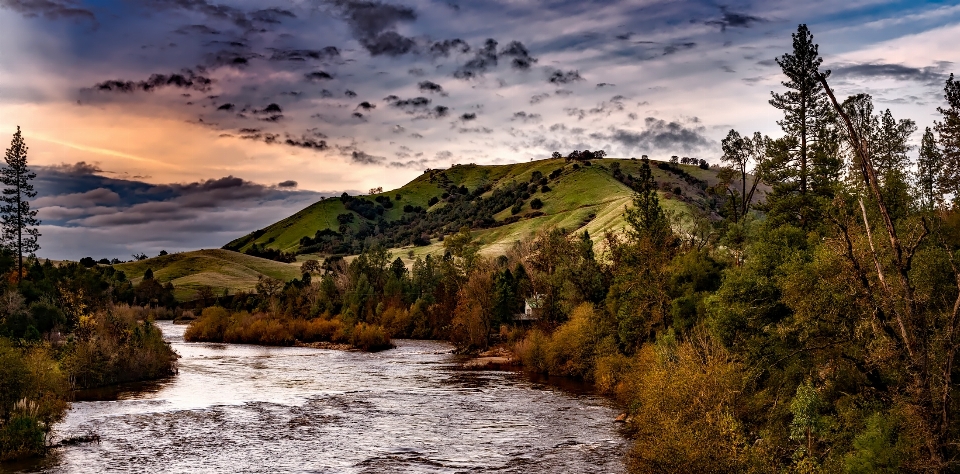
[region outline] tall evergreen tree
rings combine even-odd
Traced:
[[[633,198],[633,207],[627,210],[625,219],[632,228],[635,238],[647,237],[656,242],[664,242],[669,235],[671,231],[668,219],[659,203],[656,185],[648,160],[644,158],[637,180],[637,188]]]
[[[31,181],[37,176],[27,166],[27,147],[18,126],[11,143],[11,147],[6,150],[5,159],[6,164],[0,171],[0,181],[5,187],[0,198],[0,222],[3,232],[3,244],[18,254],[18,274],[23,274],[23,254],[31,255],[40,248],[38,242],[40,221],[37,217],[37,210],[30,210],[29,200],[37,196]]]
[[[805,24],[801,24],[793,36],[793,53],[788,53],[775,59],[788,79],[781,84],[788,89],[785,93],[772,93],[770,104],[784,112],[784,119],[777,122],[786,134],[795,139],[795,149],[791,150],[786,167],[790,170],[789,179],[795,183],[798,192],[802,195],[808,194],[811,167],[811,150],[818,141],[818,130],[826,124],[831,116],[822,85],[818,82],[817,73],[822,61],[818,51],[818,45],[813,42],[813,36]]]
[[[942,154],[938,147],[933,133],[931,129],[927,127],[922,138],[920,148],[918,160],[917,178],[916,183],[919,200],[923,208],[929,210],[933,208],[938,202],[941,196],[938,185],[943,165],[942,160]]]
[[[935,129],[938,134],[943,157],[943,172],[940,178],[940,187],[942,192],[952,195],[955,204],[960,200],[960,81],[955,80],[952,73],[945,83],[944,95],[949,107],[937,107],[944,120],[935,123]]]

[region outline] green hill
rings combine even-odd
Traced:
[[[492,255],[502,252],[515,242],[545,227],[556,226],[572,231],[588,230],[595,238],[624,226],[623,210],[631,201],[633,190],[624,182],[638,175],[642,161],[629,159],[594,159],[590,166],[561,159],[549,159],[508,165],[457,165],[445,170],[429,170],[399,189],[374,195],[324,199],[280,221],[227,244],[224,248],[254,254],[267,250],[301,255],[356,254],[372,237],[387,241],[388,246],[418,255],[438,251],[442,245],[440,237],[457,231],[460,225],[471,226],[484,254]],[[661,203],[667,209],[685,213],[695,208],[709,210],[711,198],[704,189],[718,183],[717,168],[703,169],[693,165],[673,165],[652,161],[651,168],[661,189]],[[534,199],[542,201],[542,209],[532,209]],[[518,200],[523,203],[515,215],[512,207]],[[536,172],[543,177],[530,183]],[[459,206],[454,209],[443,210],[448,206]]]
[[[147,269],[151,269],[156,279],[162,283],[173,282],[175,289],[175,295],[180,302],[193,299],[200,286],[210,286],[219,292],[227,288],[231,294],[239,290],[254,290],[259,276],[263,275],[287,281],[300,276],[299,265],[278,262],[221,249],[206,249],[195,251],[166,255],[143,260],[114,265],[116,269],[124,272],[135,284],[140,281]]]

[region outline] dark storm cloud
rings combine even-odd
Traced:
[[[553,70],[548,77],[548,82],[559,85],[582,81],[583,79],[578,71],[569,71]]]
[[[272,145],[284,145],[292,147],[318,151],[327,150],[329,147],[325,139],[325,135],[315,130],[311,130],[298,137],[289,134],[281,135],[252,128],[244,128],[239,130],[240,138],[247,140],[257,141]]]
[[[132,180],[105,177],[97,166],[82,162],[48,167],[35,167],[37,199],[33,202],[43,220],[41,242],[43,256],[74,260],[87,256],[129,258],[130,253],[149,250],[154,254],[162,248],[184,250],[215,247],[276,220],[276,214],[290,208],[301,207],[320,198],[320,193],[295,191],[295,181],[286,181],[275,186],[266,186],[232,176],[189,183],[158,185]],[[156,249],[147,242],[155,240],[164,241]]]
[[[417,13],[411,8],[404,6],[364,0],[333,0],[332,3],[339,8],[358,41],[372,56],[384,55],[391,56],[403,55],[413,51],[416,45],[415,41],[396,32],[395,29],[398,24],[416,21]]]
[[[465,113],[461,115],[460,120],[466,122],[464,121],[469,121],[474,120],[478,117],[476,113]]]
[[[715,144],[704,135],[705,129],[696,119],[691,124],[674,121],[669,122],[652,117],[647,117],[644,121],[644,129],[639,131],[622,129],[611,127],[608,133],[591,134],[591,138],[610,140],[632,151],[645,151],[654,150],[694,152],[711,146]]]
[[[395,96],[388,96],[385,100],[390,103],[391,106],[407,111],[409,113],[413,113],[413,111],[423,109],[429,106],[431,102],[431,99],[424,97],[418,97],[407,99],[400,99]]]
[[[383,157],[378,156],[374,156],[362,151],[356,150],[351,152],[350,157],[353,162],[361,164],[380,164],[387,160]]]
[[[680,51],[691,49],[697,46],[697,43],[693,42],[684,42],[680,43],[677,43],[666,46],[663,50],[663,56],[674,54]]]
[[[438,84],[431,81],[421,81],[418,85],[420,91],[422,92],[443,93],[443,89],[441,85]]]
[[[497,48],[498,42],[491,38],[486,40],[483,47],[476,52],[475,56],[460,67],[454,73],[454,77],[461,79],[472,79],[483,74],[489,69],[497,66],[498,62]]]
[[[531,56],[527,48],[520,41],[513,41],[500,51],[500,55],[503,56],[512,57],[511,65],[514,69],[523,70],[529,70],[533,63],[539,62],[537,58]]]
[[[528,113],[524,111],[520,111],[514,113],[511,120],[516,121],[521,121],[525,123],[534,122],[538,122],[542,120],[541,114],[535,113]]]
[[[234,104],[230,103],[225,103],[217,108],[218,111],[231,111],[235,108]]]
[[[754,24],[767,21],[763,18],[742,13],[733,12],[724,6],[720,6],[721,12],[721,18],[704,22],[705,24],[710,25],[719,26],[722,31],[726,31],[727,27],[738,28],[736,27],[747,28]]]
[[[207,16],[213,19],[228,21],[233,23],[240,28],[247,29],[253,26],[251,22],[243,11],[237,8],[221,4],[215,4],[202,0],[149,0],[142,3],[146,6],[151,7],[159,10],[180,9],[197,12]]]
[[[190,25],[183,26],[175,30],[174,33],[188,35],[188,34],[211,35],[217,35],[221,34],[221,32],[206,25],[196,24]]]
[[[292,11],[274,7],[272,8],[257,10],[250,14],[251,19],[262,23],[273,24],[280,24],[284,18],[296,19],[296,15]]]
[[[367,101],[363,101],[356,107],[362,109],[366,111],[369,111],[376,108],[376,105],[371,103]]]
[[[334,79],[332,75],[324,71],[316,71],[308,73],[304,75],[307,80],[314,82],[319,81],[330,80]]]
[[[529,101],[530,104],[533,105],[537,104],[551,97],[550,94],[546,93],[540,93],[542,94],[537,94],[531,97]]]
[[[161,88],[172,87],[202,91],[208,91],[213,81],[209,78],[195,73],[188,69],[180,73],[168,74],[153,74],[146,80],[141,81],[117,80],[108,80],[95,85],[85,91],[130,93],[137,91],[151,92]]]
[[[834,77],[871,78],[889,78],[901,81],[914,81],[926,84],[941,84],[947,76],[946,69],[953,64],[945,61],[933,66],[919,68],[893,63],[874,63],[842,64],[832,69]]]
[[[302,49],[291,49],[287,50],[279,49],[273,49],[270,59],[276,61],[291,61],[304,62],[308,60],[330,60],[340,57],[341,54],[339,49],[333,46],[328,46],[318,50]]]
[[[27,17],[41,17],[52,20],[61,19],[66,19],[89,20],[96,23],[96,18],[94,14],[91,10],[77,7],[71,1],[55,0],[0,0],[0,6],[17,12]]]
[[[429,53],[437,57],[446,57],[453,53],[467,54],[471,49],[468,43],[461,39],[457,38],[456,39],[439,41],[430,45]]]

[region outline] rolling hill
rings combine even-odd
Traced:
[[[278,262],[221,249],[206,249],[195,251],[173,254],[114,265],[116,269],[124,272],[135,283],[141,281],[147,269],[151,269],[156,279],[161,283],[173,282],[175,289],[175,296],[180,301],[192,300],[200,286],[210,286],[219,292],[226,288],[232,294],[240,290],[254,290],[259,277],[263,275],[287,281],[300,276],[299,265]]]
[[[476,202],[477,189],[481,200],[497,199],[497,192],[521,194],[516,187],[520,183],[529,183],[536,172],[549,189],[534,185],[522,205],[515,215],[509,205],[499,210],[479,225],[471,224],[474,238],[480,242],[482,253],[490,255],[500,254],[515,242],[545,227],[556,226],[572,231],[588,230],[596,240],[607,231],[620,229],[625,225],[623,209],[631,202],[633,191],[625,182],[624,177],[638,175],[642,161],[630,159],[609,159],[593,160],[590,166],[561,159],[550,159],[506,165],[456,165],[446,170],[429,170],[401,188],[383,193],[356,197],[324,199],[280,221],[227,244],[224,248],[241,252],[263,249],[303,255],[299,258],[333,253],[350,254],[357,251],[325,252],[312,251],[304,244],[319,233],[348,235],[366,231],[376,236],[377,226],[386,227],[419,212],[428,217],[453,203]],[[671,165],[651,160],[651,168],[661,189],[661,204],[667,209],[679,212],[710,208],[710,198],[704,189],[718,183],[717,168],[702,169],[694,165]],[[429,227],[429,244],[424,238],[419,242],[395,240],[390,247],[403,250],[404,258],[440,251],[443,246],[438,237],[458,231],[454,224]],[[367,217],[347,206],[356,206],[358,199],[370,201],[362,204],[381,208],[378,215],[367,213]],[[464,187],[470,196],[462,200],[456,193]],[[531,205],[535,198],[542,202],[542,209],[533,209]]]

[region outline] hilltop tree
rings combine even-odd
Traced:
[[[31,181],[37,176],[27,166],[27,147],[23,138],[19,126],[11,141],[11,147],[5,152],[5,165],[0,172],[0,181],[5,187],[0,202],[0,222],[3,228],[3,244],[15,251],[18,257],[18,274],[23,275],[23,254],[32,255],[40,248],[38,242],[40,221],[37,217],[37,210],[31,210],[29,200],[37,196]]]
[[[625,217],[632,230],[634,236],[638,238],[647,237],[658,243],[665,241],[671,230],[668,219],[659,203],[656,181],[654,180],[648,160],[643,160],[639,174],[636,181],[637,188],[633,198],[633,207],[628,209]]]
[[[945,83],[944,95],[949,107],[938,107],[938,112],[942,115],[943,120],[935,123],[935,129],[939,136],[940,145],[942,150],[943,166],[943,173],[940,178],[940,184],[941,192],[952,195],[955,204],[960,200],[960,81],[955,80],[952,73]]]

